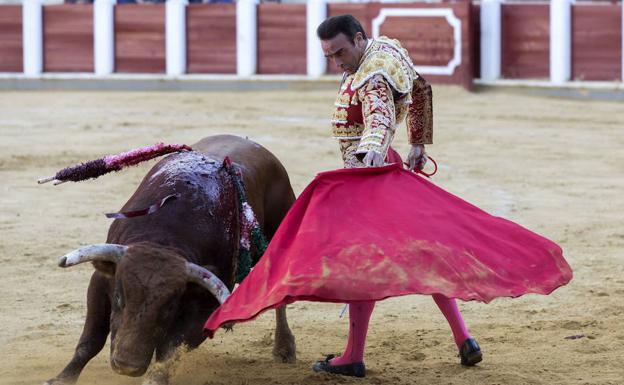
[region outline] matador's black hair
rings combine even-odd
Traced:
[[[340,33],[344,33],[348,37],[351,42],[355,43],[355,36],[357,32],[362,33],[364,39],[367,39],[367,35],[359,21],[353,16],[349,14],[334,16],[327,19],[320,24],[317,29],[317,36],[322,40],[330,40]]]

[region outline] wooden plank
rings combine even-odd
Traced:
[[[572,12],[572,78],[576,80],[588,80],[621,81],[622,32],[621,28],[622,12],[622,7],[618,4],[590,5],[579,5],[573,5]]]
[[[259,74],[307,74],[306,21],[306,4],[277,4],[265,3],[258,5],[258,45],[257,49],[258,55],[257,61]]]
[[[187,73],[236,73],[236,4],[190,4],[187,9]]]
[[[404,48],[408,50],[413,61],[416,66],[444,66],[453,59],[454,47],[453,29],[444,18],[438,17],[388,17],[380,29],[380,35],[391,37],[399,40]]]
[[[121,4],[115,6],[115,72],[136,73],[164,73],[166,69],[165,46],[165,6],[161,4]]]
[[[94,72],[93,48],[93,9],[92,5],[66,4],[60,5],[49,5],[43,7],[43,28],[44,72]]]
[[[22,26],[22,5],[0,5],[0,72],[23,72]]]
[[[502,16],[501,35],[501,70],[503,78],[549,78],[550,37],[549,4],[507,4],[503,3],[501,11]]]

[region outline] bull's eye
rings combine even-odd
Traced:
[[[113,302],[113,306],[117,308],[118,309],[122,309],[125,305],[123,295],[124,292],[122,283],[120,280],[116,282],[116,287],[114,291]]]
[[[123,300],[122,295],[118,292],[117,291],[114,298],[115,304],[119,309],[123,308]]]

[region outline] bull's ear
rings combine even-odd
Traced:
[[[116,263],[103,261],[92,261],[92,263],[95,269],[99,272],[105,276],[110,278],[114,276],[116,268]]]

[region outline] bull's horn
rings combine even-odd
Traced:
[[[230,292],[226,285],[213,273],[209,270],[194,263],[186,262],[186,269],[188,281],[198,284],[205,288],[213,294],[219,302],[221,304],[227,299],[230,294]]]
[[[67,267],[90,261],[102,261],[118,263],[125,254],[129,246],[114,244],[102,243],[104,244],[98,244],[86,246],[73,251],[65,255],[59,259],[59,267]]]

